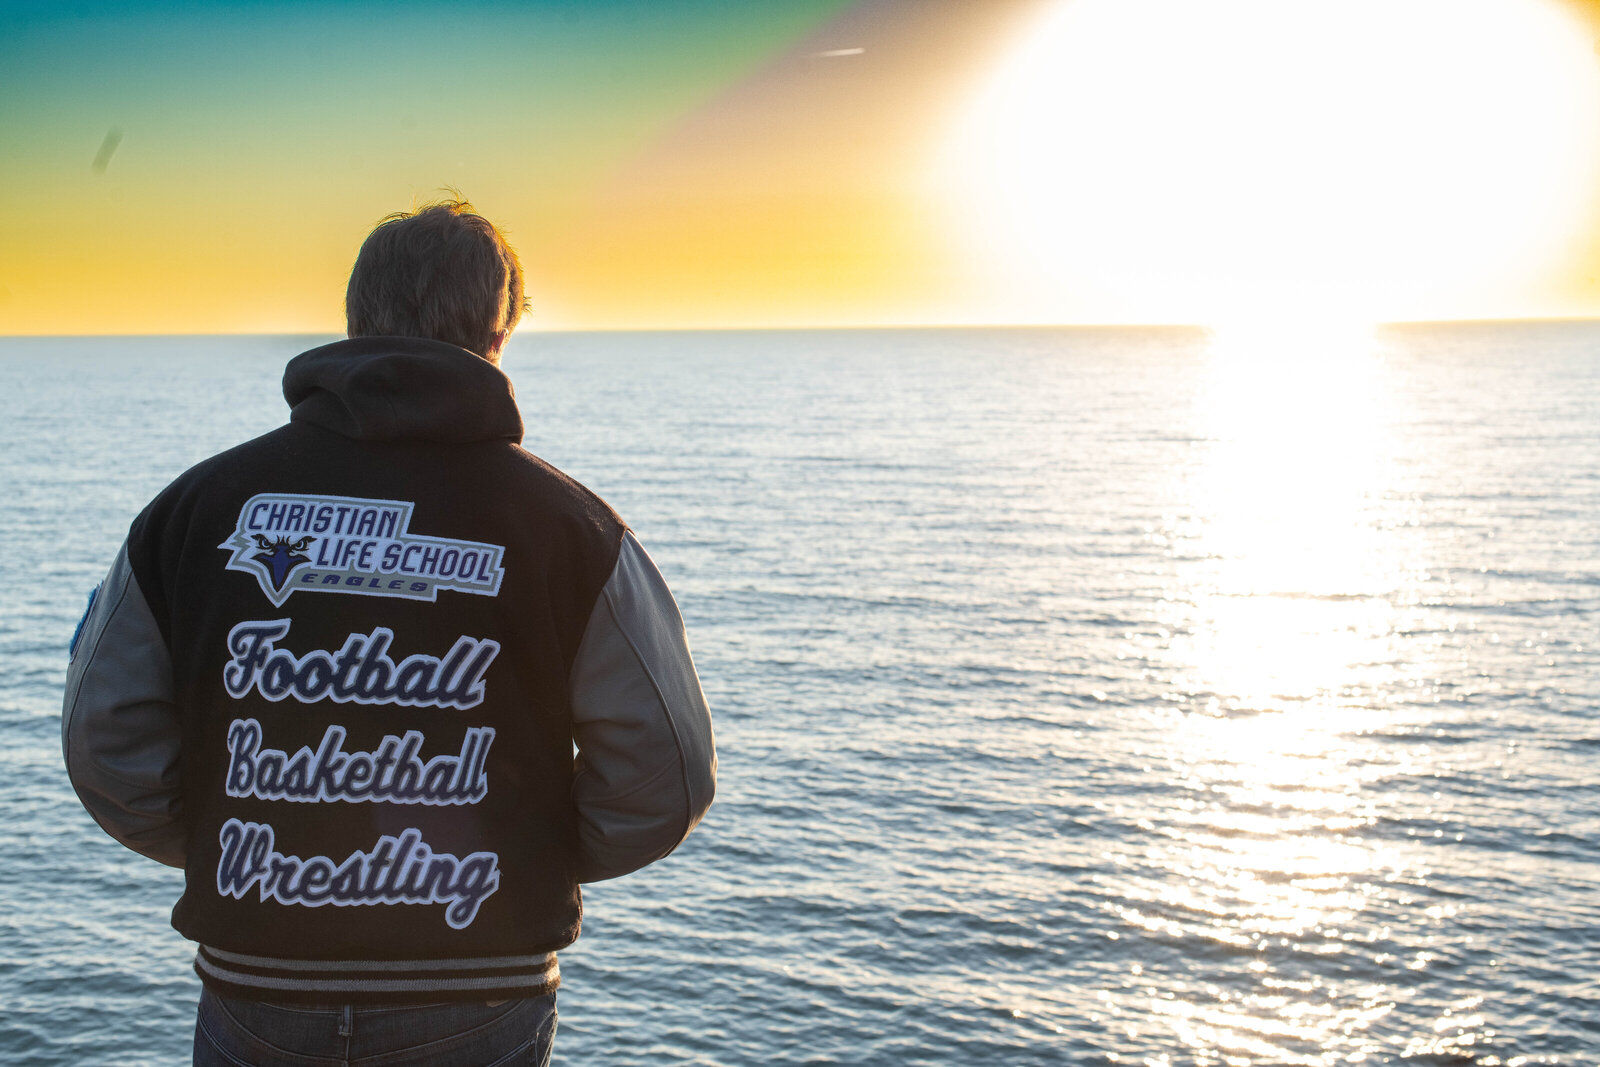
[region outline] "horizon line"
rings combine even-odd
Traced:
[[[1009,330],[1130,330],[1134,329],[1217,330],[1217,324],[1182,322],[1043,322],[993,323],[954,322],[950,323],[889,323],[863,324],[732,326],[701,325],[685,326],[522,327],[513,333],[511,340],[522,334],[704,333],[734,333]],[[0,339],[53,339],[173,337],[346,337],[343,331],[293,330],[259,330],[197,331],[172,331],[88,332],[84,333],[0,332]],[[1454,325],[1488,325],[1600,323],[1600,315],[1559,315],[1468,318],[1403,319],[1375,322],[1373,328]]]

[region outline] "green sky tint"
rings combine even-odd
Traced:
[[[329,308],[314,297],[285,294],[280,315],[199,314],[161,296],[162,284],[185,286],[232,271],[239,286],[285,284],[284,270],[337,284],[360,237],[376,218],[451,185],[523,235],[540,232],[580,206],[585,191],[681,116],[841,9],[847,0],[672,0],[586,0],[570,3],[0,4],[0,332],[127,330],[298,328],[327,323]],[[76,273],[100,293],[94,313],[69,314],[61,284]],[[103,172],[91,166],[109,130],[122,135]],[[202,283],[203,299],[228,299]]]

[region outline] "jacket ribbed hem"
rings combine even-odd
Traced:
[[[365,1003],[420,1003],[445,1000],[501,1000],[539,996],[555,991],[561,981],[556,953],[455,959],[343,961],[282,959],[231,952],[201,945],[194,966],[202,981],[222,995],[251,1000],[328,1004]]]

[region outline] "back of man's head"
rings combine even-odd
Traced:
[[[396,336],[429,338],[453,344],[490,359],[497,359],[499,342],[515,326],[525,309],[523,275],[517,256],[498,231],[465,201],[451,200],[425,206],[411,213],[398,213],[382,220],[363,243],[349,279],[346,297],[347,328],[349,337]]]

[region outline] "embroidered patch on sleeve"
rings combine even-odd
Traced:
[[[331,496],[266,493],[252,496],[241,509],[233,534],[217,548],[233,553],[224,567],[254,575],[271,604],[281,606],[295,591],[315,591],[435,601],[440,589],[496,597],[503,577],[503,546],[409,533],[413,502]]]

